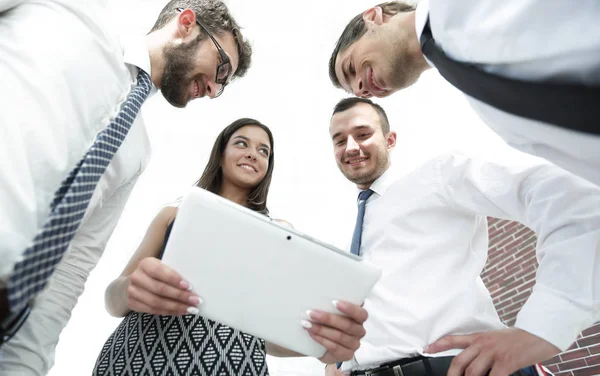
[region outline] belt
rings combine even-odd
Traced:
[[[418,356],[418,357],[402,359],[397,361],[390,362],[373,369],[357,371],[352,371],[350,375],[355,376],[361,375],[368,376],[427,376],[446,375],[452,361],[453,357],[426,357]]]
[[[7,291],[6,289],[0,289],[0,346],[14,336],[15,333],[19,330],[30,314],[30,308],[28,303],[19,313],[11,313],[8,306]]]

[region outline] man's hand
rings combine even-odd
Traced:
[[[152,257],[148,257],[140,261],[133,273],[128,277],[127,296],[127,305],[129,309],[141,312],[160,315],[176,315],[195,314],[199,313],[197,307],[202,302],[198,296],[190,291],[191,287],[179,274],[156,258]]]
[[[425,353],[436,353],[447,350],[460,348],[465,350],[454,358],[447,374],[449,376],[473,376],[486,375],[489,370],[489,376],[507,376],[520,369],[549,359],[561,351],[558,348],[539,337],[517,328],[509,328],[501,330],[464,335],[445,336],[425,348]]]
[[[310,311],[310,317],[311,321],[303,320],[302,324],[313,339],[325,347],[327,351],[323,357],[319,358],[323,363],[334,363],[342,361],[350,360],[360,345],[360,340],[366,333],[363,324],[366,320],[368,316],[367,311],[360,306],[345,302],[334,302],[337,309],[345,315],[342,315],[315,310]]]

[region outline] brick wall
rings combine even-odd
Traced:
[[[488,261],[482,275],[483,280],[492,295],[495,306],[501,318],[506,325],[512,326],[520,309],[529,296],[535,280],[535,273],[537,266],[535,251],[536,238],[534,233],[528,228],[519,223],[492,218],[488,218],[489,244],[489,250]],[[600,375],[600,322],[583,331],[571,348],[553,358],[544,364],[557,376],[583,376]]]

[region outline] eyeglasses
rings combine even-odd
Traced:
[[[204,25],[198,20],[198,17],[196,17],[196,22],[200,27],[208,36],[212,40],[219,54],[220,58],[220,62],[217,67],[216,72],[215,83],[221,85],[220,90],[216,93],[215,97],[220,96],[229,82],[230,75],[232,66],[229,57],[221,47],[217,41]],[[177,12],[182,12],[185,8],[176,8]]]

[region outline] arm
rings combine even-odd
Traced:
[[[444,185],[447,201],[459,209],[478,215],[487,215],[522,222],[534,230],[538,235],[537,254],[539,266],[532,294],[518,315],[515,327],[487,336],[468,336],[469,341],[459,338],[438,341],[431,350],[440,352],[444,348],[466,348],[474,344],[479,348],[497,349],[512,341],[520,346],[506,347],[498,368],[505,367],[500,373],[513,371],[520,367],[548,359],[560,350],[568,348],[579,332],[599,319],[600,295],[600,263],[600,189],[592,184],[538,158],[507,148],[501,154],[490,157],[467,158],[463,156],[452,156],[439,162],[440,184]],[[449,375],[459,374],[452,371]]]
[[[116,317],[123,317],[131,310],[155,314],[172,315],[186,314],[189,307],[199,304],[199,298],[189,290],[190,286],[177,273],[157,259],[164,241],[165,232],[170,222],[174,219],[177,209],[173,207],[166,207],[161,210],[149,227],[140,245],[119,277],[108,286],[105,293],[105,301],[107,312]],[[190,298],[198,299],[195,304],[190,304]]]
[[[45,290],[35,298],[30,316],[14,337],[0,348],[0,375],[45,375],[54,364],[54,351],[60,335],[70,318],[71,313],[84,289],[85,280],[98,261],[117,223],[126,202],[135,183],[136,179],[122,186],[101,206],[96,206],[82,224],[72,241],[69,249],[51,277]]]

